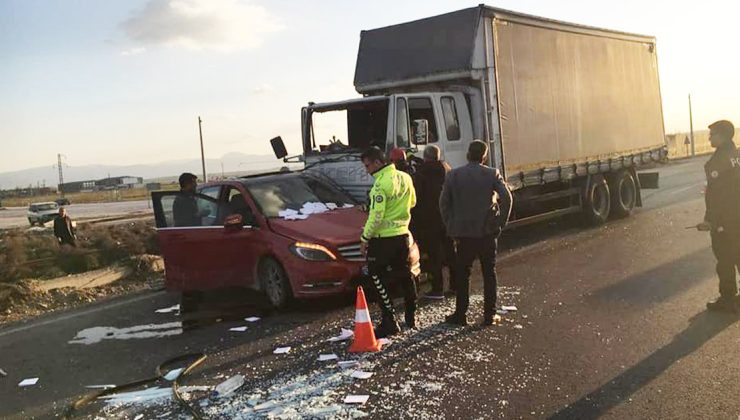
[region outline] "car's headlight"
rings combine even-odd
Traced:
[[[336,256],[327,248],[318,244],[297,242],[289,248],[296,255],[306,260],[313,261],[325,261],[336,260]]]

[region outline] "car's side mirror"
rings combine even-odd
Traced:
[[[244,220],[242,214],[233,214],[226,217],[224,221],[224,228],[229,229],[236,229],[240,228],[244,226]]]
[[[270,140],[271,145],[276,158],[281,159],[285,158],[288,154],[287,150],[281,137],[278,136]]]
[[[413,135],[414,143],[418,145],[421,144],[427,144],[429,135],[429,124],[428,120],[424,119],[413,120]]]

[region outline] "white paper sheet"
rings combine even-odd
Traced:
[[[348,361],[339,361],[338,364],[342,369],[350,368],[355,367],[359,365],[359,362],[355,360],[350,360]]]
[[[247,330],[247,326],[241,326],[237,327],[233,327],[229,329],[229,331],[240,332],[244,332]]]
[[[517,307],[512,305],[510,306],[503,305],[501,308],[502,310],[510,312],[515,312],[518,310]]]
[[[318,361],[324,361],[337,360],[338,358],[339,357],[335,354],[323,354],[319,355]]]
[[[357,370],[353,371],[351,375],[349,375],[353,378],[360,379],[368,379],[373,376],[373,372],[368,372]]]
[[[30,378],[22,380],[18,385],[19,387],[23,387],[32,386],[36,384],[39,380],[39,378],[37,377],[35,378]]]
[[[291,348],[292,347],[279,347],[275,349],[273,353],[276,354],[286,354],[290,352]]]
[[[341,328],[341,333],[337,336],[329,338],[327,341],[334,342],[347,340],[353,337],[354,334],[352,330]]]
[[[366,403],[369,399],[369,395],[347,395],[344,400],[345,405],[346,404],[362,404]]]
[[[172,306],[171,307],[159,309],[154,312],[156,313],[168,313],[175,312],[180,310],[180,306],[181,305],[177,304]]]
[[[173,381],[178,378],[184,369],[185,368],[177,368],[179,369],[174,369],[169,371],[164,377],[165,380],[169,381]]]
[[[260,320],[262,318],[252,316],[252,317],[245,318],[245,321],[250,322],[256,322]]]

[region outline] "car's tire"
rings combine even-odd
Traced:
[[[262,260],[258,267],[258,276],[261,289],[266,296],[270,305],[277,309],[284,309],[289,305],[293,297],[292,291],[289,279],[285,271],[279,262],[272,258],[267,257]]]
[[[606,181],[602,177],[598,177],[591,180],[586,189],[585,194],[583,210],[585,219],[589,225],[596,226],[606,223],[609,217],[611,206],[610,190]]]
[[[638,194],[638,187],[635,179],[631,171],[622,170],[610,177],[609,184],[611,195],[611,215],[615,218],[624,218],[629,216],[636,205]]]
[[[30,224],[31,227],[32,225],[32,228],[35,224],[35,222],[30,218],[28,218],[28,220]]]

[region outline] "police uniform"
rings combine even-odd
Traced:
[[[394,278],[399,281],[404,293],[406,322],[409,327],[414,328],[417,293],[409,262],[409,248],[411,239],[409,229],[411,210],[416,205],[416,195],[411,177],[407,174],[396,169],[392,163],[371,174],[376,179],[370,193],[370,206],[368,219],[364,228],[361,240],[368,245],[367,257],[369,274],[377,293],[382,314],[382,319],[378,335],[389,335],[398,331],[389,289],[390,280]]]
[[[740,156],[733,141],[728,141],[725,145],[719,146],[711,158],[705,165],[707,184],[705,197],[706,203],[705,221],[711,223],[711,232],[712,248],[717,260],[716,268],[719,279],[719,287],[722,300],[731,299],[737,294],[736,269],[740,268]]]

